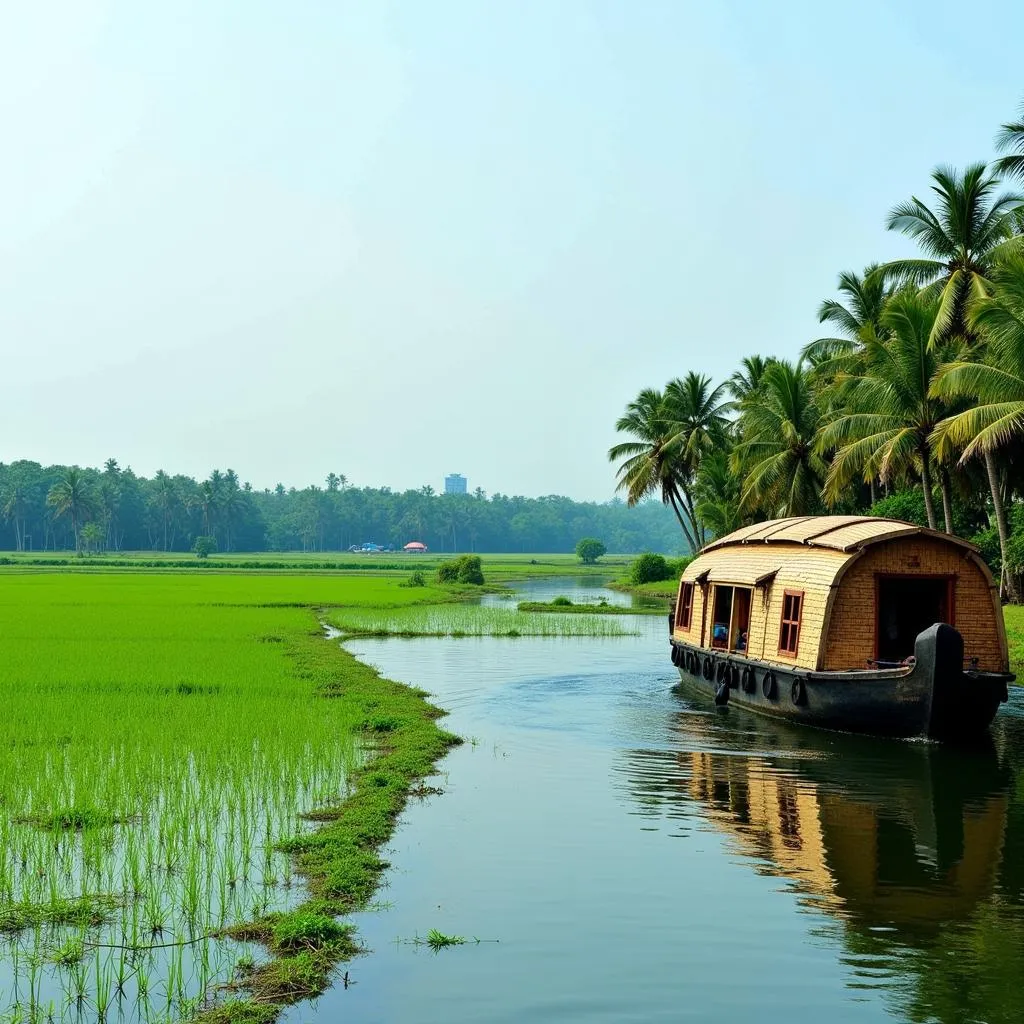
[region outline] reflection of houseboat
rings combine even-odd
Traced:
[[[717,826],[736,840],[743,851],[771,865],[820,906],[869,931],[885,924],[896,929],[901,939],[927,934],[948,922],[967,919],[993,889],[1002,851],[1007,818],[1009,775],[991,749],[964,751],[931,745],[879,745],[854,737],[838,737],[844,742],[816,751],[781,733],[760,732],[760,741],[792,755],[777,760],[695,751],[682,755],[686,791],[702,803]]]
[[[984,732],[1007,695],[1008,654],[1001,610],[992,577],[976,548],[957,538],[894,520],[835,516],[776,520],[741,529],[706,546],[682,575],[671,623],[672,659],[683,679],[713,693],[717,703],[736,702],[757,711],[821,727],[887,735],[953,738]]]

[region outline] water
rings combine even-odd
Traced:
[[[288,1013],[287,1021],[416,1022],[733,1021],[869,1021],[1016,1022],[1024,1018],[1024,995],[1019,978],[1024,949],[1024,707],[1019,690],[1000,712],[991,747],[965,754],[930,744],[861,739],[790,727],[674,692],[664,617],[631,617],[641,636],[612,639],[363,640],[349,647],[386,674],[427,688],[451,714],[445,724],[470,740],[442,762],[441,795],[411,802],[386,854],[392,865],[380,908],[356,918],[370,953],[348,965],[350,983]],[[619,595],[550,580],[524,588],[523,599],[619,599]],[[432,929],[483,940],[435,953],[410,941]]]

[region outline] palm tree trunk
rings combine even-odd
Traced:
[[[677,497],[671,489],[667,491],[670,502],[681,528],[691,549],[695,554],[698,549],[696,546],[693,538],[680,509]]]
[[[870,501],[872,506],[876,503],[877,499],[876,492],[876,484],[874,475],[872,475],[869,483],[870,489]]]
[[[928,525],[933,530],[937,529],[937,523],[933,501],[931,473],[928,450],[924,449],[921,453],[922,462],[921,479]]]
[[[948,472],[944,466],[939,466],[939,478],[943,509],[945,532],[950,535],[953,534],[953,518],[951,500],[951,489],[949,476]]]
[[[1006,517],[999,486],[998,473],[993,452],[987,449],[984,453],[985,464],[990,487],[1000,543],[1001,561],[1000,588],[1000,597],[1005,595],[1012,601],[1016,601],[1016,595],[1012,577],[1008,571],[1007,564],[1008,531]]]

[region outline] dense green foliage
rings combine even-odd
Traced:
[[[93,523],[101,533],[90,533],[95,551],[191,551],[198,536],[214,536],[220,551],[341,551],[370,542],[399,549],[412,540],[424,541],[433,552],[486,551],[571,553],[579,536],[600,536],[613,551],[633,552],[647,548],[675,553],[684,547],[669,512],[655,501],[633,508],[618,499],[607,503],[578,502],[559,496],[529,498],[499,494],[438,495],[429,487],[397,493],[390,490],[352,487],[338,474],[328,474],[325,487],[257,490],[242,482],[233,470],[215,471],[204,482],[161,471],[148,480],[110,459],[101,470],[58,466],[44,467],[26,460],[0,466],[0,551],[83,550],[83,527]]]
[[[630,580],[632,584],[638,585],[670,579],[672,575],[672,571],[664,557],[658,554],[648,552],[641,555],[633,564],[630,571]]]
[[[601,557],[607,553],[607,549],[603,542],[595,538],[583,538],[577,542],[575,550],[578,557],[583,564],[595,564]]]
[[[1024,180],[1024,131],[1016,123],[1005,125],[997,144],[1009,155],[993,164],[975,163],[961,172],[944,166],[934,170],[929,204],[914,196],[891,209],[886,226],[914,240],[919,257],[872,264],[862,274],[846,271],[839,276],[839,298],[822,302],[818,316],[834,333],[806,344],[797,361],[753,354],[720,386],[693,372],[669,382],[663,390],[644,389],[615,425],[628,439],[610,448],[609,458],[618,464],[619,486],[631,504],[654,494],[674,510],[687,542],[701,542],[763,519],[829,513],[890,515],[975,539],[995,569],[1001,569],[1004,593],[1013,599],[1024,567],[1024,530],[1018,527],[1017,503],[1024,503],[1024,191],[1000,188],[999,173]]]
[[[437,581],[442,584],[460,584],[483,585],[485,581],[481,565],[481,557],[472,555],[465,555],[443,562],[438,568],[436,574]]]

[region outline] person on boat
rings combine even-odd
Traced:
[[[747,646],[747,630],[743,629],[741,632],[738,639],[736,647],[737,651],[745,651]]]

